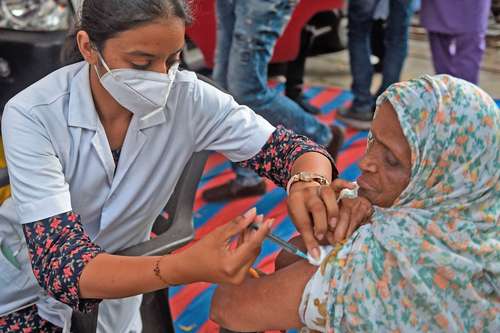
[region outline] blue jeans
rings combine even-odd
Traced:
[[[213,79],[232,94],[238,103],[247,105],[273,125],[281,125],[294,131],[299,134],[307,136],[319,144],[328,145],[332,138],[330,129],[305,111],[297,104],[287,97],[268,87],[267,66],[271,59],[275,44],[285,28],[298,1],[294,0],[217,0],[217,41]],[[237,183],[246,186],[254,185],[260,182],[260,178],[253,171],[239,167],[233,163],[233,169],[237,175]]]
[[[384,44],[386,48],[383,65],[383,81],[375,97],[371,95],[370,88],[372,83],[373,69],[370,60],[371,51],[370,40],[374,12],[379,0],[350,0],[348,10],[349,30],[348,34],[349,40],[348,47],[349,51],[351,72],[353,79],[351,88],[354,96],[352,107],[359,112],[371,112],[375,104],[375,98],[392,84],[399,81],[401,72],[408,51],[408,32],[412,10],[412,0],[389,0],[389,14],[386,27]]]

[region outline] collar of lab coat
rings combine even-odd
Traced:
[[[90,84],[90,64],[85,64],[72,80],[70,95],[68,121],[69,126],[85,128],[96,131],[97,129],[99,118],[93,100]],[[150,127],[160,125],[166,121],[165,108],[164,112],[157,112],[151,115],[147,115],[138,120],[137,125],[137,129],[140,130]]]

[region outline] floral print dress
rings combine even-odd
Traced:
[[[303,321],[311,329],[330,332],[500,332],[500,113],[495,103],[485,92],[468,82],[445,75],[429,76],[393,85],[378,99],[377,105],[389,100],[395,110],[412,153],[412,167],[410,183],[390,209],[376,208],[371,225],[361,226],[337,253],[328,257],[306,286],[299,311]]]

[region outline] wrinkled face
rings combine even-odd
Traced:
[[[185,26],[184,21],[176,17],[170,17],[170,18],[154,21],[148,24],[141,25],[119,33],[106,41],[101,54],[110,69],[117,69],[128,68],[151,71],[162,73],[166,73],[171,66],[179,61],[180,54],[184,45]],[[106,71],[99,60],[97,52],[85,31],[78,32],[78,43],[84,57],[90,64],[97,66],[101,75],[105,74]]]
[[[359,194],[367,199],[374,205],[382,207],[390,207],[408,185],[411,174],[411,150],[401,128],[397,115],[390,102],[384,102],[379,108],[373,121],[371,131],[373,137],[369,140],[366,152],[359,164],[362,172],[361,176],[357,180],[360,187]]]

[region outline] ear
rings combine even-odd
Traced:
[[[97,65],[98,63],[98,57],[97,52],[92,46],[88,33],[82,30],[81,30],[77,33],[76,37],[79,50],[83,57],[89,64],[93,65]]]

